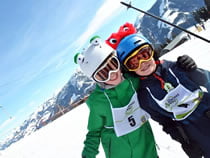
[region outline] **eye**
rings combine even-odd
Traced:
[[[116,44],[117,42],[118,41],[114,38],[112,38],[108,41],[112,44]]]
[[[98,36],[96,36],[92,38],[90,43],[96,46],[100,44],[101,40]]]
[[[125,32],[129,30],[129,29],[130,28],[125,26],[123,29]]]
[[[93,43],[94,45],[98,45],[99,41],[100,40],[96,39],[92,41],[94,42]]]
[[[84,57],[81,53],[79,56],[78,54],[77,61],[79,64],[80,64],[84,62]]]

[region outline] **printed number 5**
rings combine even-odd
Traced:
[[[130,124],[132,127],[136,125],[135,119],[134,119],[132,115],[129,117],[128,116],[128,120]]]

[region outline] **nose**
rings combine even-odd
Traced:
[[[142,68],[147,65],[147,62],[146,61],[142,61],[140,64],[140,68]]]

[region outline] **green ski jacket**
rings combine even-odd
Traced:
[[[99,151],[98,150],[101,141],[106,157],[107,158],[157,158],[157,154],[155,142],[152,130],[148,121],[139,128],[132,132],[122,136],[117,137],[113,128],[113,120],[111,108],[109,102],[104,93],[104,90],[109,97],[114,107],[122,107],[126,106],[129,102],[134,93],[131,82],[136,90],[139,86],[139,79],[126,75],[126,79],[121,83],[115,87],[110,89],[102,89],[97,85],[95,89],[89,97],[86,103],[90,110],[89,118],[88,123],[88,132],[86,136],[86,140],[84,142],[85,145],[82,154],[83,157],[88,158],[95,158]]]

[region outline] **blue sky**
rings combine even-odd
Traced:
[[[67,83],[77,66],[73,61],[74,54],[79,50],[86,46],[90,38],[95,35],[98,35],[105,39],[113,32],[117,31],[119,26],[127,22],[134,23],[136,18],[139,13],[130,9],[128,10],[120,4],[120,0],[91,0],[85,1],[79,0],[75,1],[71,0],[20,0],[16,1],[10,0],[0,1],[0,19],[1,23],[0,28],[0,113],[0,139],[21,123],[35,110],[45,101],[54,95]],[[142,9],[147,10],[151,7],[155,0],[145,1],[147,0],[133,0],[132,4]]]

